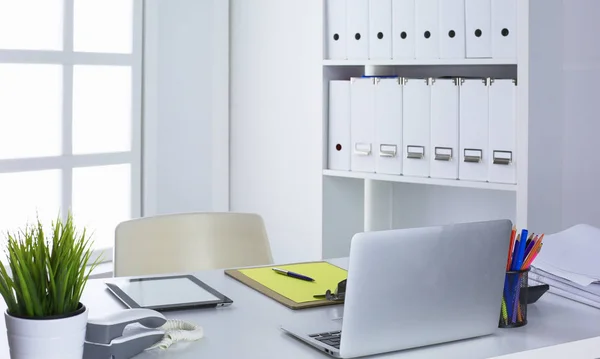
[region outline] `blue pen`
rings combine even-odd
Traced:
[[[518,254],[518,252],[521,240],[520,242],[520,240],[521,238],[519,233],[515,242],[511,259],[510,269],[512,272],[516,266]]]
[[[306,281],[314,281],[314,279],[307,276],[305,276],[301,274],[293,272],[278,268],[272,268],[272,270],[279,274],[284,275],[298,279]]]
[[[525,251],[526,247],[526,240],[528,235],[528,231],[525,229],[523,229],[521,235],[521,243],[519,243],[519,250],[518,252],[516,266],[512,269],[517,271],[520,270],[523,264]]]

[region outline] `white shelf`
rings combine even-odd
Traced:
[[[506,191],[517,191],[517,185],[513,184],[504,184],[483,182],[443,179],[404,176],[370,173],[332,170],[324,170],[322,174],[326,176],[374,180],[391,182],[408,183],[443,186],[470,188]]]
[[[495,59],[483,58],[481,59],[431,59],[427,60],[423,59],[382,60],[323,60],[323,65],[326,66],[443,66],[445,65],[452,66],[469,65],[467,66],[478,65],[517,65],[517,59]]]

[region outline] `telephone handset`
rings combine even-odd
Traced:
[[[145,350],[157,348],[167,349],[173,342],[183,340],[193,341],[203,337],[203,329],[193,324],[177,320],[167,320],[163,314],[153,310],[142,308],[135,308],[120,311],[101,318],[88,320],[83,359],[129,359]]]

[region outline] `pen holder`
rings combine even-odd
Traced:
[[[501,328],[513,328],[523,326],[527,324],[527,311],[528,277],[529,267],[528,269],[517,271],[510,271],[506,272],[503,293],[500,315],[499,326]]]

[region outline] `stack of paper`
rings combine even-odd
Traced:
[[[570,228],[564,231],[545,237],[542,251],[538,255],[529,275],[531,285],[541,283],[550,285],[550,292],[600,309],[600,262],[597,257],[600,252],[600,229],[587,225],[580,224]]]

